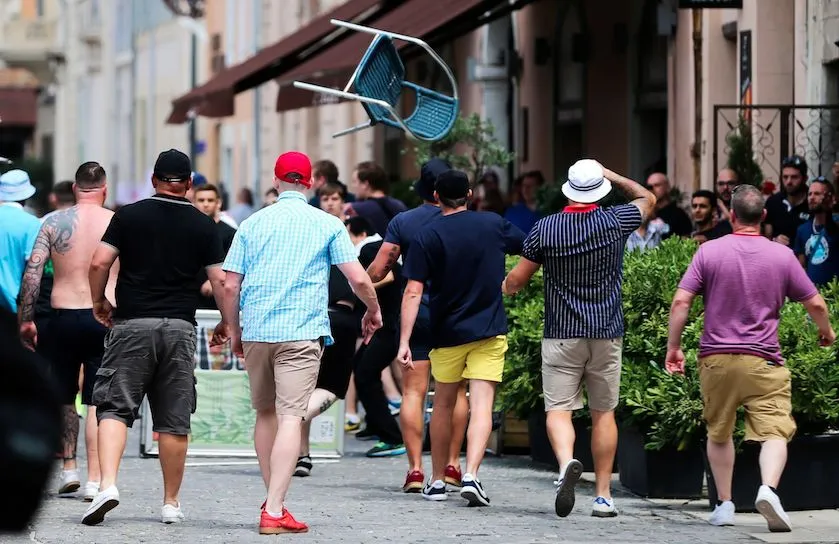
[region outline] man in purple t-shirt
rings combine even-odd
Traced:
[[[733,525],[735,508],[731,496],[735,452],[732,437],[738,406],[744,406],[746,414],[746,440],[761,442],[760,465],[762,484],[758,490],[755,507],[765,517],[771,532],[790,532],[790,522],[775,491],[786,463],[787,445],[797,428],[791,414],[791,379],[781,354],[777,331],[780,311],[786,298],[803,304],[818,327],[821,345],[828,346],[835,340],[824,301],[790,249],[760,236],[760,226],[765,217],[763,196],[755,186],[741,185],[733,193],[731,211],[733,234],[703,243],[695,255],[675,294],[671,309],[666,368],[671,373],[684,373],[685,357],[681,349],[681,338],[694,296],[703,296],[705,306],[704,329],[701,339],[698,366],[708,437],[707,452],[718,494],[718,503],[709,520],[712,525]]]

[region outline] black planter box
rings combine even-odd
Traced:
[[[644,436],[638,429],[625,427],[619,430],[619,447],[617,452],[620,482],[625,488],[642,497],[673,499],[681,498],[688,499],[697,499],[702,497],[702,491],[705,465],[700,445],[684,451],[678,451],[674,448],[656,451],[652,451],[644,449]]]
[[[528,416],[528,422],[531,452],[531,458],[535,462],[549,466],[553,470],[558,470],[558,464],[547,434],[546,415],[544,411],[539,410]],[[586,472],[594,472],[594,464],[591,449],[591,434],[590,429],[591,421],[587,418],[574,418],[572,421],[575,431],[574,458],[581,462]],[[617,472],[617,455],[613,468],[613,473]]]
[[[839,508],[839,434],[795,437],[788,445],[788,458],[786,466],[777,488],[784,509],[790,511],[829,509]],[[736,454],[732,486],[732,496],[737,512],[755,512],[754,501],[761,481],[758,461],[759,457],[760,445],[755,443],[744,443],[741,451]],[[709,504],[713,507],[717,500],[717,492],[709,465],[707,466]],[[706,463],[708,456],[703,456]]]

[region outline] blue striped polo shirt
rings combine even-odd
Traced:
[[[624,330],[621,293],[625,244],[630,234],[640,226],[642,218],[639,208],[631,203],[605,208],[595,206],[571,207],[537,221],[524,243],[521,256],[543,266],[545,310],[544,338],[556,339],[587,338],[597,339],[622,337]]]

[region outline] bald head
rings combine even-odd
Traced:
[[[665,174],[656,172],[652,174],[647,178],[646,185],[655,196],[659,203],[664,202],[666,203],[669,195],[670,185],[668,178]]]
[[[751,185],[744,185],[736,190],[732,195],[731,204],[731,210],[734,216],[734,220],[741,225],[748,226],[756,226],[760,224],[763,218],[765,202],[765,198],[760,189]]]

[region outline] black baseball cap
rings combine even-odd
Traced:
[[[438,158],[433,158],[422,165],[419,179],[414,183],[413,188],[416,193],[425,201],[433,202],[435,199],[433,195],[437,178],[440,174],[452,168],[451,164],[446,160]]]
[[[470,189],[470,185],[468,177],[465,173],[454,169],[450,169],[438,175],[435,185],[435,190],[440,197],[450,199],[457,199],[466,197]]]
[[[155,163],[153,173],[154,177],[161,181],[168,182],[182,182],[187,181],[191,178],[192,172],[191,161],[187,155],[175,149],[171,149],[160,153]]]

